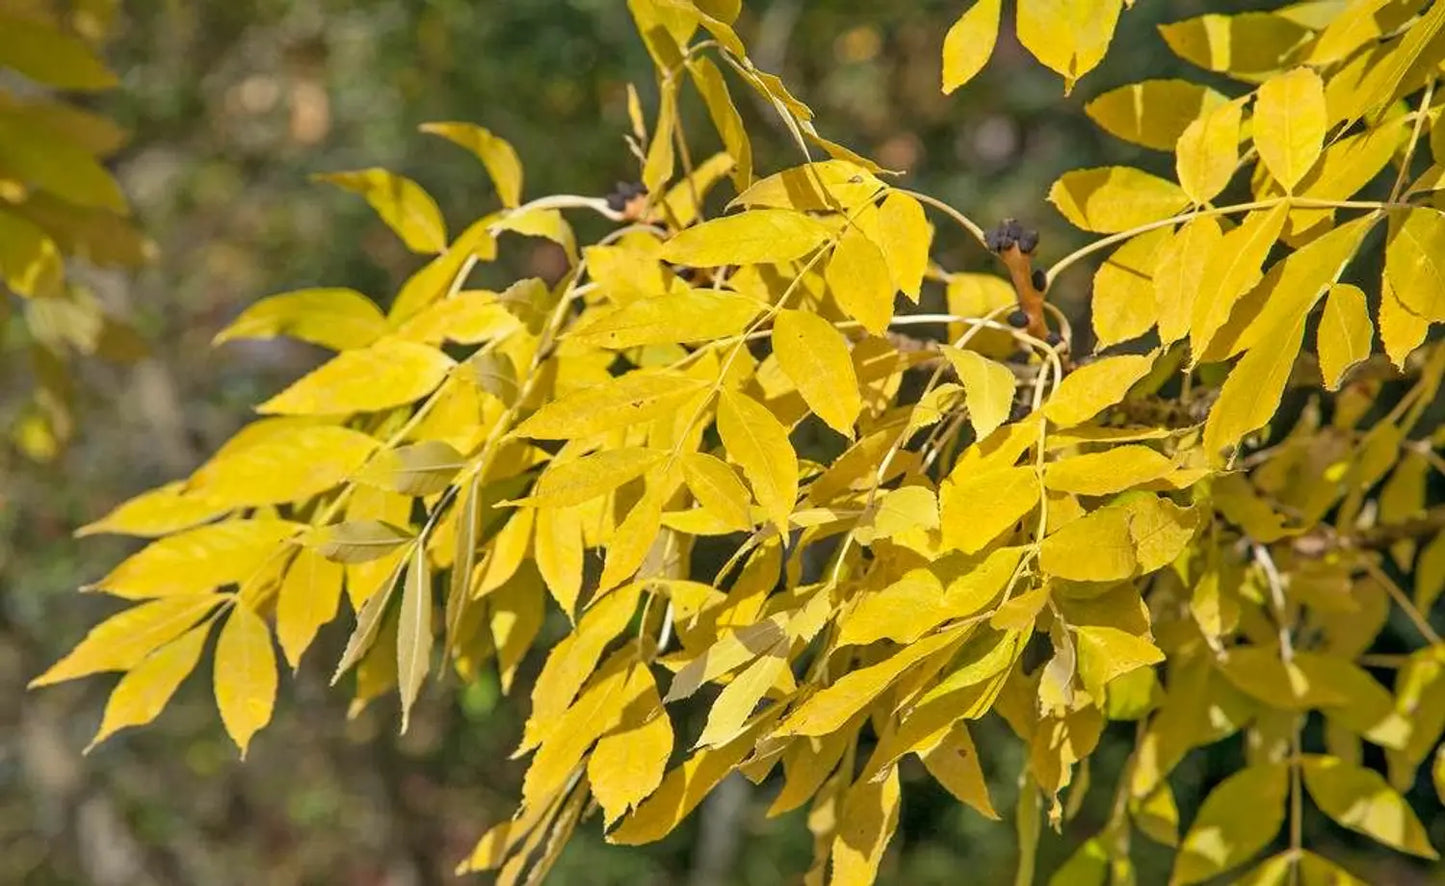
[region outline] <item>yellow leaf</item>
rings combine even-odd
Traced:
[[[1259,285],[1243,299],[1206,351],[1196,356],[1196,362],[1214,362],[1252,347],[1311,310],[1318,299],[1339,276],[1375,223],[1376,216],[1367,215],[1341,225],[1314,239],[1271,268]]]
[[[0,211],[0,277],[12,291],[25,298],[50,297],[59,294],[64,272],[60,250],[55,241],[38,225],[14,213]]]
[[[607,592],[633,576],[643,564],[654,544],[658,541],[660,528],[662,501],[665,494],[661,486],[650,484],[645,493],[617,526],[608,542],[606,558],[598,587],[599,592]]]
[[[1391,283],[1389,275],[1385,273],[1381,282],[1381,302],[1378,315],[1380,337],[1385,350],[1391,361],[1396,367],[1403,368],[1408,357],[1425,339],[1431,324],[1430,320],[1411,311],[1397,296]]]
[[[279,588],[276,607],[276,634],[288,663],[296,669],[304,651],[308,648],[320,626],[335,618],[342,589],[344,571],[340,564],[329,561],[310,548],[302,548],[292,562]]]
[[[721,746],[738,736],[745,728],[757,705],[774,685],[787,667],[788,638],[784,637],[772,648],[765,651],[738,674],[725,686],[712,705],[703,731],[697,742],[698,746]]]
[[[1242,101],[1232,101],[1220,105],[1193,119],[1180,135],[1175,146],[1176,156],[1176,172],[1182,189],[1194,203],[1202,205],[1214,199],[1228,184],[1237,170],[1242,116]]]
[[[1118,232],[1167,218],[1180,212],[1189,205],[1190,198],[1174,183],[1130,167],[1115,166],[1076,170],[1065,173],[1051,187],[1048,198],[1071,223],[1084,230],[1102,233]]]
[[[819,222],[801,213],[784,209],[755,209],[707,221],[678,233],[665,244],[662,254],[663,260],[682,265],[706,267],[731,264],[781,263],[798,259],[814,251],[829,239],[829,230]]]
[[[829,211],[839,208],[850,209],[871,201],[884,187],[883,182],[862,167],[844,160],[825,160],[794,167],[760,180],[738,196],[730,205],[809,211]]]
[[[1135,494],[1121,500],[1110,507],[1128,512],[1130,519],[1130,532],[1141,573],[1148,573],[1174,562],[1185,549],[1192,538],[1199,523],[1199,514],[1197,510],[1176,505],[1168,499],[1150,494]]]
[[[781,533],[788,533],[788,518],[796,501],[798,489],[798,462],[786,430],[768,410],[746,395],[731,391],[724,391],[718,405],[717,430],[728,453],[739,464],[752,487],[755,498]]]
[[[1137,636],[1117,628],[1102,626],[1079,626],[1073,634],[1078,651],[1079,675],[1090,695],[1096,698],[1104,698],[1104,688],[1115,679],[1135,669],[1162,662],[1165,656],[1148,638]]]
[[[401,732],[405,734],[409,721],[409,712],[430,667],[433,640],[432,623],[432,610],[433,606],[430,568],[424,545],[416,544],[413,550],[404,586],[397,629],[397,680],[401,703]]]
[[[447,244],[446,227],[437,204],[422,187],[410,179],[379,168],[365,170],[320,174],[314,179],[330,183],[363,196],[383,220],[403,241],[409,250],[420,253],[436,253],[444,251]]]
[[[1068,457],[1048,464],[1044,477],[1045,488],[1081,495],[1105,495],[1157,479],[1173,469],[1169,459],[1155,450],[1141,445],[1123,445],[1101,452]]]
[[[1193,323],[1189,331],[1191,352],[1195,361],[1199,361],[1216,333],[1223,327],[1238,299],[1261,279],[1261,265],[1279,237],[1288,216],[1288,205],[1282,204],[1270,210],[1251,213],[1240,226],[1228,232],[1215,243],[1202,275],[1200,288],[1194,301]]]
[[[262,413],[292,415],[334,415],[377,411],[413,402],[436,389],[456,364],[438,349],[386,337],[366,348],[344,351],[256,408]]]
[[[877,664],[848,672],[835,682],[809,698],[793,711],[774,733],[780,736],[796,735],[817,736],[826,734],[837,729],[869,705],[907,670],[929,656],[954,646],[964,638],[969,626],[949,629],[920,639]]]
[[[245,582],[272,558],[279,555],[283,544],[303,529],[301,524],[269,517],[251,520],[230,520],[189,530],[159,539],[121,563],[106,576],[90,587],[118,596],[133,599],[193,594],[212,590],[222,585]]]
[[[879,207],[876,236],[889,268],[895,288],[916,304],[920,298],[922,282],[928,267],[930,246],[933,232],[920,202],[906,194],[892,191]]]
[[[203,523],[230,510],[225,505],[212,502],[202,496],[187,494],[185,481],[176,481],[143,493],[120,504],[105,516],[76,530],[77,537],[107,532],[146,537],[162,536]]]
[[[1400,97],[1401,88],[1414,79],[1409,76],[1423,67],[1428,67],[1438,59],[1438,47],[1437,38],[1445,24],[1445,9],[1432,5],[1402,36],[1384,45],[1389,50],[1384,57],[1368,67],[1366,76],[1352,92],[1350,106],[1345,112],[1350,120],[1363,116],[1374,117],[1388,105]],[[1417,88],[1411,85],[1405,88]]]
[[[215,652],[214,692],[223,724],[244,758],[252,736],[271,720],[277,686],[277,670],[270,632],[261,617],[239,600],[233,607],[220,633]]]
[[[460,296],[456,291],[463,283],[463,268],[469,268],[477,261],[489,262],[496,257],[497,243],[492,228],[496,216],[484,216],[473,223],[456,238],[444,253],[435,257],[409,277],[398,292],[388,311],[388,324],[397,329],[423,309],[449,295]],[[469,325],[475,325],[476,319],[469,319]]]
[[[665,185],[672,177],[676,163],[674,137],[677,126],[677,96],[678,80],[667,78],[660,84],[659,111],[654,131],[648,142],[641,175],[641,183],[648,193],[659,194]]]
[[[944,547],[971,553],[978,552],[1030,512],[1039,501],[1040,487],[1038,476],[1032,467],[1012,467],[987,471],[955,470],[940,488],[941,523]]]
[[[1440,532],[1421,550],[1415,565],[1414,602],[1421,611],[1428,612],[1445,589],[1445,532]]]
[[[1397,850],[1433,860],[1440,857],[1430,842],[1426,831],[1405,799],[1388,786],[1383,778],[1375,772],[1334,757],[1310,755],[1305,757],[1303,765],[1304,781],[1311,797],[1323,812],[1340,825],[1368,836]]]
[[[602,598],[583,614],[576,629],[551,649],[532,689],[532,713],[527,718],[518,752],[525,753],[547,738],[594,670],[605,648],[627,626],[637,609],[637,600],[643,589],[635,585],[627,585]]]
[[[942,52],[942,92],[950,94],[978,74],[986,64],[994,49],[998,34],[1001,14],[1001,0],[977,0],[949,29],[945,37]]]
[[[937,529],[940,524],[938,497],[926,486],[906,486],[883,492],[876,503],[871,525],[858,527],[857,536],[860,542],[870,544],[876,538],[889,538],[918,529],[927,530]]]
[[[1289,711],[1300,711],[1344,703],[1346,697],[1320,677],[1315,668],[1306,669],[1301,661],[1284,662],[1277,648],[1258,646],[1239,646],[1229,649],[1228,657],[1218,664],[1221,673],[1239,690],[1273,707]]]
[[[1395,155],[1401,144],[1411,131],[1409,116],[1401,115],[1356,135],[1336,140],[1326,148],[1320,160],[1301,182],[1297,190],[1302,197],[1321,200],[1346,200],[1354,196],[1379,174]],[[1333,209],[1300,209],[1291,212],[1287,235],[1293,235],[1309,230],[1333,216]]]
[[[842,621],[837,641],[838,646],[865,645],[884,639],[904,644],[913,642],[947,618],[948,614],[941,606],[944,587],[937,577],[925,567],[909,571],[896,581],[881,590],[865,593]]]
[[[638,805],[660,785],[674,744],[674,734],[669,718],[662,709],[655,683],[645,667],[634,667],[624,691],[627,699],[621,727],[599,739],[588,759],[587,770],[590,788],[604,812],[604,825],[609,827],[629,809]]]
[[[1070,427],[1088,420],[1105,408],[1121,401],[1131,387],[1148,373],[1154,362],[1154,355],[1123,355],[1102,358],[1079,367],[1065,377],[1051,395],[1043,411],[1045,416],[1058,427]]]
[[[581,517],[575,507],[541,508],[535,517],[534,553],[535,563],[545,582],[548,590],[568,617],[573,618],[582,583],[584,546]]]
[[[752,183],[753,162],[750,141],[742,118],[732,100],[725,81],[716,64],[706,57],[696,57],[687,62],[693,80],[707,107],[709,114],[727,152],[734,160],[733,179],[738,192],[744,192]]]
[[[1085,111],[1101,128],[1124,140],[1160,151],[1173,151],[1180,137],[1191,124],[1225,102],[1224,96],[1204,86],[1179,79],[1151,79],[1110,90],[1085,104]]]
[[[430,440],[383,451],[372,458],[356,476],[356,481],[405,495],[417,497],[432,495],[447,489],[458,472],[465,464],[465,459],[451,444],[438,440]]]
[[[537,570],[529,567],[523,569],[488,596],[485,601],[491,617],[489,628],[493,644],[496,649],[502,692],[509,692],[518,667],[539,631],[545,618],[545,592]]]
[[[786,618],[779,614],[747,626],[722,633],[718,639],[681,669],[674,677],[664,701],[669,702],[689,697],[701,686],[716,679],[751,660],[764,651],[776,646],[787,637]],[[769,579],[775,582],[776,564]]]
[[[1113,581],[1130,577],[1138,566],[1133,540],[1130,534],[1130,515],[1121,509],[1103,508],[1071,522],[1044,539],[1040,551],[1040,567],[1049,575],[1080,581]]]
[[[1095,274],[1091,307],[1092,321],[1100,348],[1140,336],[1153,327],[1159,318],[1154,279],[1155,271],[1172,240],[1169,228],[1163,227],[1134,236],[1112,253]]]
[[[508,231],[524,236],[549,240],[562,248],[570,264],[576,264],[578,258],[575,234],[558,209],[534,208],[528,209],[524,208],[506,213],[490,227],[495,234]]]
[[[946,730],[942,730],[939,738],[917,747],[915,751],[931,775],[956,799],[970,806],[987,818],[997,820],[999,816],[992,806],[987,781],[984,775],[975,746],[965,723],[959,722]]]
[[[1217,220],[1212,217],[1200,217],[1192,220],[1182,227],[1161,250],[1153,278],[1154,297],[1158,313],[1158,329],[1162,344],[1169,344],[1187,335],[1191,326],[1196,297],[1204,287],[1204,274],[1208,261],[1223,233]]]
[[[1204,801],[1179,850],[1170,881],[1171,886],[1185,886],[1206,880],[1243,863],[1274,839],[1285,817],[1285,801],[1289,789],[1288,766],[1282,763],[1266,763],[1247,767],[1238,771],[1216,786]]]
[[[672,831],[703,799],[754,747],[756,735],[771,719],[765,715],[751,725],[748,730],[728,744],[717,748],[700,748],[685,762],[666,773],[659,788],[639,805],[617,828],[607,835],[608,843],[623,845],[640,845],[657,841]]]
[[[1076,81],[1102,61],[1113,35],[1122,6],[1121,0],[1019,0],[1017,17],[1017,35],[1020,43],[1042,63],[1064,77],[1067,93]]]
[[[776,315],[772,332],[773,349],[780,365],[813,411],[837,432],[852,438],[853,425],[862,409],[857,377],[844,339],[830,323],[811,311],[783,310]]]
[[[1224,448],[1236,446],[1244,436],[1266,424],[1273,416],[1280,402],[1299,352],[1305,328],[1306,317],[1301,315],[1291,324],[1264,335],[1260,344],[1250,349],[1229,374],[1206,421],[1203,441],[1204,447],[1211,456],[1217,456]]]
[[[1397,0],[1365,0],[1361,2],[1347,4],[1329,23],[1312,45],[1309,60],[1311,64],[1328,64],[1344,60],[1359,48],[1392,32],[1418,9],[1418,5],[1411,2],[1402,3]]]
[[[1333,284],[1330,290],[1317,332],[1317,350],[1326,388],[1337,391],[1348,369],[1369,357],[1373,341],[1373,329],[1367,309],[1365,293],[1351,284]]]
[[[252,445],[232,449],[211,459],[193,474],[188,483],[188,491],[230,507],[263,505],[306,500],[338,485],[361,469],[378,445],[378,441],[359,431],[332,425],[296,426],[258,440]]]
[[[892,318],[895,288],[893,278],[883,251],[857,225],[850,225],[843,233],[824,271],[825,280],[838,305],[871,333],[881,334]]]
[[[658,450],[631,447],[608,449],[565,461],[551,463],[538,479],[530,497],[516,501],[512,504],[551,508],[578,505],[605,494],[642,475],[665,458],[668,453]]]
[[[513,430],[514,436],[544,439],[573,439],[646,422],[670,413],[682,403],[709,386],[707,381],[672,372],[639,370],[573,392],[546,404]]]
[[[861,781],[853,785],[845,795],[837,832],[832,841],[832,876],[828,882],[834,886],[868,886],[874,882],[884,853],[898,824],[901,794],[898,771],[895,766],[879,781]]]
[[[314,531],[306,543],[328,560],[345,564],[363,563],[381,558],[394,551],[398,547],[413,540],[414,536],[409,532],[380,520],[362,519],[329,524]]]
[[[1397,300],[1412,313],[1432,322],[1445,321],[1445,259],[1441,258],[1445,245],[1445,215],[1433,208],[1419,208],[1403,213],[1392,214],[1390,235],[1386,253],[1386,275]]]
[[[749,493],[733,469],[720,459],[703,453],[684,453],[679,461],[686,484],[703,508],[720,520],[734,532],[751,528],[752,522],[749,510]]]
[[[508,208],[515,208],[519,205],[522,191],[523,173],[520,161],[515,150],[508,142],[480,126],[462,122],[424,123],[420,128],[422,132],[438,135],[474,153],[483,164],[504,206]]]
[[[87,752],[108,737],[123,728],[150,723],[161,713],[180,684],[195,667],[202,651],[209,629],[208,624],[193,629],[154,652],[123,676],[108,699],[100,727],[87,748]]]
[[[434,346],[450,341],[462,344],[477,344],[491,340],[505,338],[523,325],[491,291],[459,291],[453,296],[435,301],[411,315],[396,330],[397,337],[407,341]]]
[[[268,338],[284,335],[340,351],[367,346],[387,332],[387,324],[379,308],[363,294],[347,288],[312,288],[267,297],[250,306],[234,321],[213,338],[213,344],[244,338]]]
[[[731,293],[689,289],[684,291],[635,300],[611,310],[592,313],[577,324],[567,337],[582,344],[618,350],[644,345],[702,341],[732,336],[742,332],[765,306],[752,298]]]
[[[212,594],[190,594],[159,599],[123,610],[95,626],[72,651],[27,684],[28,688],[35,688],[106,671],[127,671],[139,664],[153,651],[184,633],[211,609],[226,598]]]
[[[612,654],[583,688],[574,704],[563,713],[534,755],[523,782],[522,797],[525,806],[547,803],[562,789],[592,743],[619,724],[628,675],[633,668],[634,649],[625,648]]]
[[[965,392],[965,401],[977,440],[986,438],[1009,418],[1017,385],[1017,379],[1009,367],[990,360],[972,351],[945,347],[945,354],[957,374]]]
[[[0,57],[7,66],[36,81],[65,90],[103,90],[112,88],[119,82],[81,37],[21,13],[27,7],[15,6],[0,14]],[[37,15],[50,17],[39,9],[32,7]]]
[[[1160,32],[1171,49],[1180,57],[1206,70],[1230,74],[1237,79],[1256,82],[1286,65],[1295,49],[1306,44],[1311,32],[1304,26],[1281,15],[1254,12],[1235,15],[1210,14],[1159,26]]]
[[[1285,74],[1270,78],[1257,91],[1252,129],[1255,145],[1263,163],[1286,192],[1291,192],[1319,158],[1328,122],[1325,103],[1323,80],[1311,68],[1299,67]]]

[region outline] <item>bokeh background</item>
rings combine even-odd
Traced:
[[[511,810],[523,767],[508,757],[520,733],[527,682],[516,700],[500,698],[495,681],[428,688],[403,738],[391,703],[378,702],[348,722],[346,698],[325,685],[344,634],[332,630],[283,689],[276,717],[242,764],[217,722],[206,679],[191,677],[156,725],[119,735],[82,758],[112,681],[101,677],[29,694],[22,687],[115,605],[74,591],[131,550],[126,541],[70,535],[127,496],[188,471],[248,418],[251,406],[318,361],[320,351],[274,343],[209,346],[210,338],[249,302],[275,292],[320,285],[355,287],[385,303],[418,263],[355,196],[307,180],[315,172],[381,165],[414,177],[437,197],[454,231],[495,206],[483,171],[468,154],[416,130],[426,120],[477,121],[512,141],[525,161],[527,196],[558,192],[600,195],[638,173],[625,144],[627,82],[653,96],[651,67],[621,0],[133,0],[122,4],[107,54],[121,87],[84,101],[125,125],[131,138],[111,161],[156,257],[138,272],[90,272],[86,278],[110,311],[127,318],[150,345],[150,356],[126,366],[93,361],[80,366],[74,444],[53,462],[39,466],[0,444],[0,884],[423,884],[444,882],[480,832]],[[1126,12],[1107,61],[1070,95],[1005,32],[990,67],[958,95],[938,91],[940,43],[965,0],[748,0],[739,27],[760,68],[778,72],[817,113],[820,131],[909,174],[904,181],[962,208],[985,225],[1012,215],[1041,230],[1046,261],[1081,242],[1042,197],[1064,169],[1112,162],[1158,168],[1166,158],[1103,135],[1081,112],[1087,98],[1142,77],[1185,73],[1154,30],[1158,23],[1249,4],[1154,0]],[[593,821],[566,852],[550,882],[569,884],[768,884],[796,881],[812,854],[801,813],[767,821],[771,789],[729,780],[681,830],[653,848],[608,848]],[[921,771],[905,770],[904,812],[882,876],[888,883],[1012,883],[1015,849],[1012,825],[986,822],[936,789]],[[1106,738],[1083,809],[1061,835],[1044,834],[1039,881],[1101,824],[1133,727]],[[1441,883],[1442,877],[1311,818],[1308,841],[1374,883]],[[978,735],[999,808],[1010,815],[1018,758],[1002,724],[986,720]],[[738,90],[764,172],[799,160],[776,121]],[[1174,786],[1185,809],[1239,760],[1239,742],[1183,766]],[[950,270],[987,270],[988,258],[943,227],[935,257]],[[511,272],[554,273],[557,256],[513,239],[502,266]],[[1086,269],[1065,275],[1052,297],[1083,318],[1090,275]],[[1170,854],[1139,837],[1140,883],[1164,883]],[[0,413],[26,394],[29,381],[9,369],[0,379]],[[683,118],[710,141],[706,118],[690,105]],[[1426,819],[1439,846],[1445,820]]]

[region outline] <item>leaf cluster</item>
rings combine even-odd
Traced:
[[[293,668],[346,598],[355,623],[338,667],[359,707],[395,690],[406,719],[430,673],[495,667],[507,691],[553,609],[569,630],[544,656],[517,756],[530,756],[516,816],[485,833],[462,869],[499,869],[503,883],[541,879],[577,825],[599,811],[609,841],[629,846],[663,838],[730,772],[780,785],[770,815],[807,805],[816,851],[808,882],[871,883],[899,820],[901,762],[912,756],[961,803],[996,819],[971,727],[997,715],[1025,747],[1018,827],[1028,874],[1041,815],[1058,828],[1089,790],[1088,762],[1110,721],[1138,724],[1108,822],[1054,876],[1059,883],[1133,882],[1131,843],[1138,836],[1178,848],[1172,882],[1196,883],[1244,865],[1288,826],[1290,848],[1259,863],[1249,881],[1356,881],[1300,841],[1305,797],[1336,822],[1408,854],[1437,856],[1404,796],[1433,752],[1437,786],[1445,781],[1445,647],[1427,616],[1445,586],[1445,512],[1428,495],[1445,435],[1430,420],[1445,373],[1445,347],[1427,335],[1445,316],[1445,216],[1436,205],[1445,135],[1434,90],[1445,58],[1445,4],[1370,0],[1185,20],[1162,28],[1175,53],[1232,83],[1229,93],[1181,80],[1148,80],[1100,95],[1086,110],[1109,133],[1176,158],[1177,182],[1125,166],[1069,171],[1048,198],[1072,224],[1101,238],[1046,268],[1034,268],[1034,238],[1008,225],[993,232],[815,131],[808,106],[748,59],[729,0],[634,0],[629,5],[657,69],[659,103],[650,121],[632,92],[630,135],[645,196],[524,198],[522,162],[501,136],[467,123],[425,127],[479,157],[501,205],[454,236],[420,184],[378,168],[323,177],[361,196],[425,263],[384,310],[359,292],[318,288],[268,297],[248,309],[217,340],[290,336],[337,353],[258,408],[261,414],[188,478],[140,495],[85,529],[155,539],[94,586],[136,604],[101,624],[35,684],[122,670],[97,739],[157,716],[219,625],[212,678],[223,723],[242,750],[270,718],[278,683],[273,638]],[[1070,85],[1102,59],[1123,4],[1018,2],[1021,42]],[[1213,789],[1184,831],[1169,776],[1192,751],[1243,734],[1247,764]],[[499,291],[468,288],[470,273],[518,236],[554,241],[570,261],[561,280],[522,279]],[[731,90],[752,91],[777,112],[807,162],[760,177]],[[998,2],[978,0],[945,39],[942,86],[956,88],[985,65],[1000,23]],[[1093,355],[1074,355],[1070,323],[1045,297],[1064,269],[1107,251],[1092,280]],[[948,271],[930,259],[937,222],[995,256],[1000,275]],[[700,94],[721,150],[696,163],[678,104],[685,88]],[[1396,611],[1418,632],[1410,653],[1380,657],[1373,646]],[[616,224],[597,243],[581,245],[563,210],[595,212]],[[1366,743],[1383,750],[1385,774],[1364,765]],[[708,195],[732,189],[725,211],[710,213]]]

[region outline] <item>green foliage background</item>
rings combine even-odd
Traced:
[[[108,56],[122,87],[91,102],[134,133],[113,166],[160,258],[137,274],[99,274],[92,282],[104,302],[152,342],[153,356],[131,367],[83,366],[76,445],[53,465],[38,466],[0,451],[0,883],[441,883],[484,827],[509,813],[522,769],[510,761],[521,717],[491,683],[427,692],[404,739],[395,739],[395,710],[379,703],[348,724],[343,699],[325,691],[326,668],[345,638],[330,632],[242,766],[217,723],[202,680],[191,681],[156,726],[115,738],[84,760],[77,757],[97,722],[109,681],[90,681],[28,696],[21,687],[115,604],[71,595],[127,551],[114,539],[75,544],[69,531],[137,491],[187,471],[245,420],[249,406],[316,362],[319,352],[271,341],[210,348],[210,337],[245,305],[272,292],[319,285],[349,286],[384,300],[418,264],[358,199],[307,181],[309,173],[377,165],[417,178],[454,222],[473,218],[490,189],[472,157],[415,130],[423,120],[479,121],[511,141],[526,161],[529,192],[603,194],[633,166],[621,138],[627,127],[625,83],[651,83],[650,65],[620,0],[311,0],[137,0],[124,6]],[[1081,112],[1087,98],[1142,76],[1166,77],[1183,68],[1153,31],[1156,23],[1252,5],[1181,0],[1141,4],[1124,16],[1108,60],[1063,101],[1057,77],[1032,61],[1007,33],[991,65],[967,88],[948,98],[937,90],[939,45],[961,2],[750,1],[741,28],[761,68],[777,71],[819,112],[819,129],[910,175],[905,181],[986,221],[1014,215],[1041,229],[1046,262],[1082,241],[1040,197],[1063,169],[1118,162],[1148,168],[1168,161],[1102,134]],[[641,849],[606,848],[593,828],[582,829],[552,878],[557,883],[773,883],[805,868],[812,848],[797,815],[765,821],[766,801],[740,780],[664,843]],[[883,870],[884,883],[1011,882],[1015,849],[1000,830],[908,771],[900,836]],[[1330,853],[1375,883],[1432,882],[1426,870],[1319,822],[1308,821],[1307,842],[1331,841]],[[1015,749],[996,721],[978,730],[1000,808],[1011,805]],[[1050,871],[1108,812],[1100,791],[1060,838],[1045,833],[1039,867]],[[1188,808],[1241,757],[1230,743],[1213,757],[1187,764],[1178,798]],[[744,105],[763,169],[791,164],[793,150],[760,107]],[[1078,319],[1084,312],[1089,272],[1074,270],[1050,296]],[[1112,782],[1130,739],[1124,734],[1096,760],[1098,782]],[[492,270],[551,275],[558,258],[539,246],[517,266]],[[956,232],[942,231],[941,256],[950,268],[968,268]],[[28,382],[12,373],[0,379],[0,407],[23,395]],[[1168,858],[1141,859],[1141,882],[1163,882]],[[1438,843],[1445,821],[1425,822]]]

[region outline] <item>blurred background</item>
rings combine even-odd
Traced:
[[[500,697],[495,681],[428,688],[402,739],[390,699],[346,720],[347,698],[325,687],[344,634],[332,630],[283,689],[276,717],[242,764],[219,726],[206,681],[192,676],[155,725],[119,735],[82,758],[113,680],[98,677],[31,694],[22,687],[116,605],[74,593],[134,547],[121,539],[72,537],[72,531],[134,493],[186,473],[248,418],[251,406],[318,361],[321,352],[272,342],[210,347],[210,338],[248,303],[271,293],[312,286],[351,286],[385,303],[418,263],[358,198],[307,180],[310,173],[380,165],[416,178],[439,200],[454,231],[496,206],[482,169],[469,154],[416,130],[426,120],[476,121],[513,142],[526,164],[526,196],[557,192],[601,195],[638,172],[625,146],[627,82],[653,96],[652,70],[622,0],[130,0],[117,10],[104,51],[120,85],[79,101],[121,123],[130,138],[108,159],[153,250],[138,270],[80,269],[106,310],[133,325],[149,354],[131,361],[80,360],[73,397],[74,439],[67,449],[39,463],[16,444],[0,446],[0,884],[444,883],[482,830],[510,812],[524,766],[507,758],[519,735],[528,684],[521,680],[518,702]],[[1124,162],[1160,170],[1166,158],[1103,135],[1081,112],[1087,98],[1142,77],[1186,73],[1155,32],[1156,24],[1246,4],[1159,0],[1126,11],[1108,59],[1065,100],[1059,79],[1031,60],[1006,29],[985,73],[952,98],[938,90],[941,41],[965,0],[748,0],[739,28],[761,69],[778,72],[817,113],[819,131],[908,174],[907,185],[940,196],[986,225],[1010,215],[1042,230],[1045,261],[1082,242],[1042,198],[1058,173],[1077,166]],[[800,812],[774,821],[762,816],[773,790],[728,781],[684,827],[660,844],[635,850],[605,846],[594,823],[581,829],[550,882],[598,884],[766,884],[795,881],[808,864],[812,845]],[[918,771],[907,770],[902,821],[882,873],[889,883],[1012,883],[1015,851],[1012,824],[988,822],[955,803]],[[1109,740],[1095,762],[1094,791],[1062,836],[1044,835],[1040,871],[1049,872],[1101,824],[1133,727]],[[1440,882],[1409,863],[1311,819],[1311,843],[1374,883]],[[0,334],[0,417],[13,418],[32,388],[22,332]],[[1002,724],[987,720],[978,735],[999,808],[1010,816],[1017,756]],[[735,86],[763,172],[799,162],[777,122]],[[1237,746],[1183,766],[1175,788],[1185,809],[1239,759]],[[934,257],[948,270],[988,270],[988,258],[943,226]],[[557,257],[512,239],[500,271],[548,274]],[[1171,854],[1139,838],[1140,883],[1164,883]],[[1070,273],[1051,297],[1082,318],[1090,275]],[[691,104],[683,119],[710,144],[706,118]],[[1439,844],[1445,824],[1437,815],[1428,825]]]

